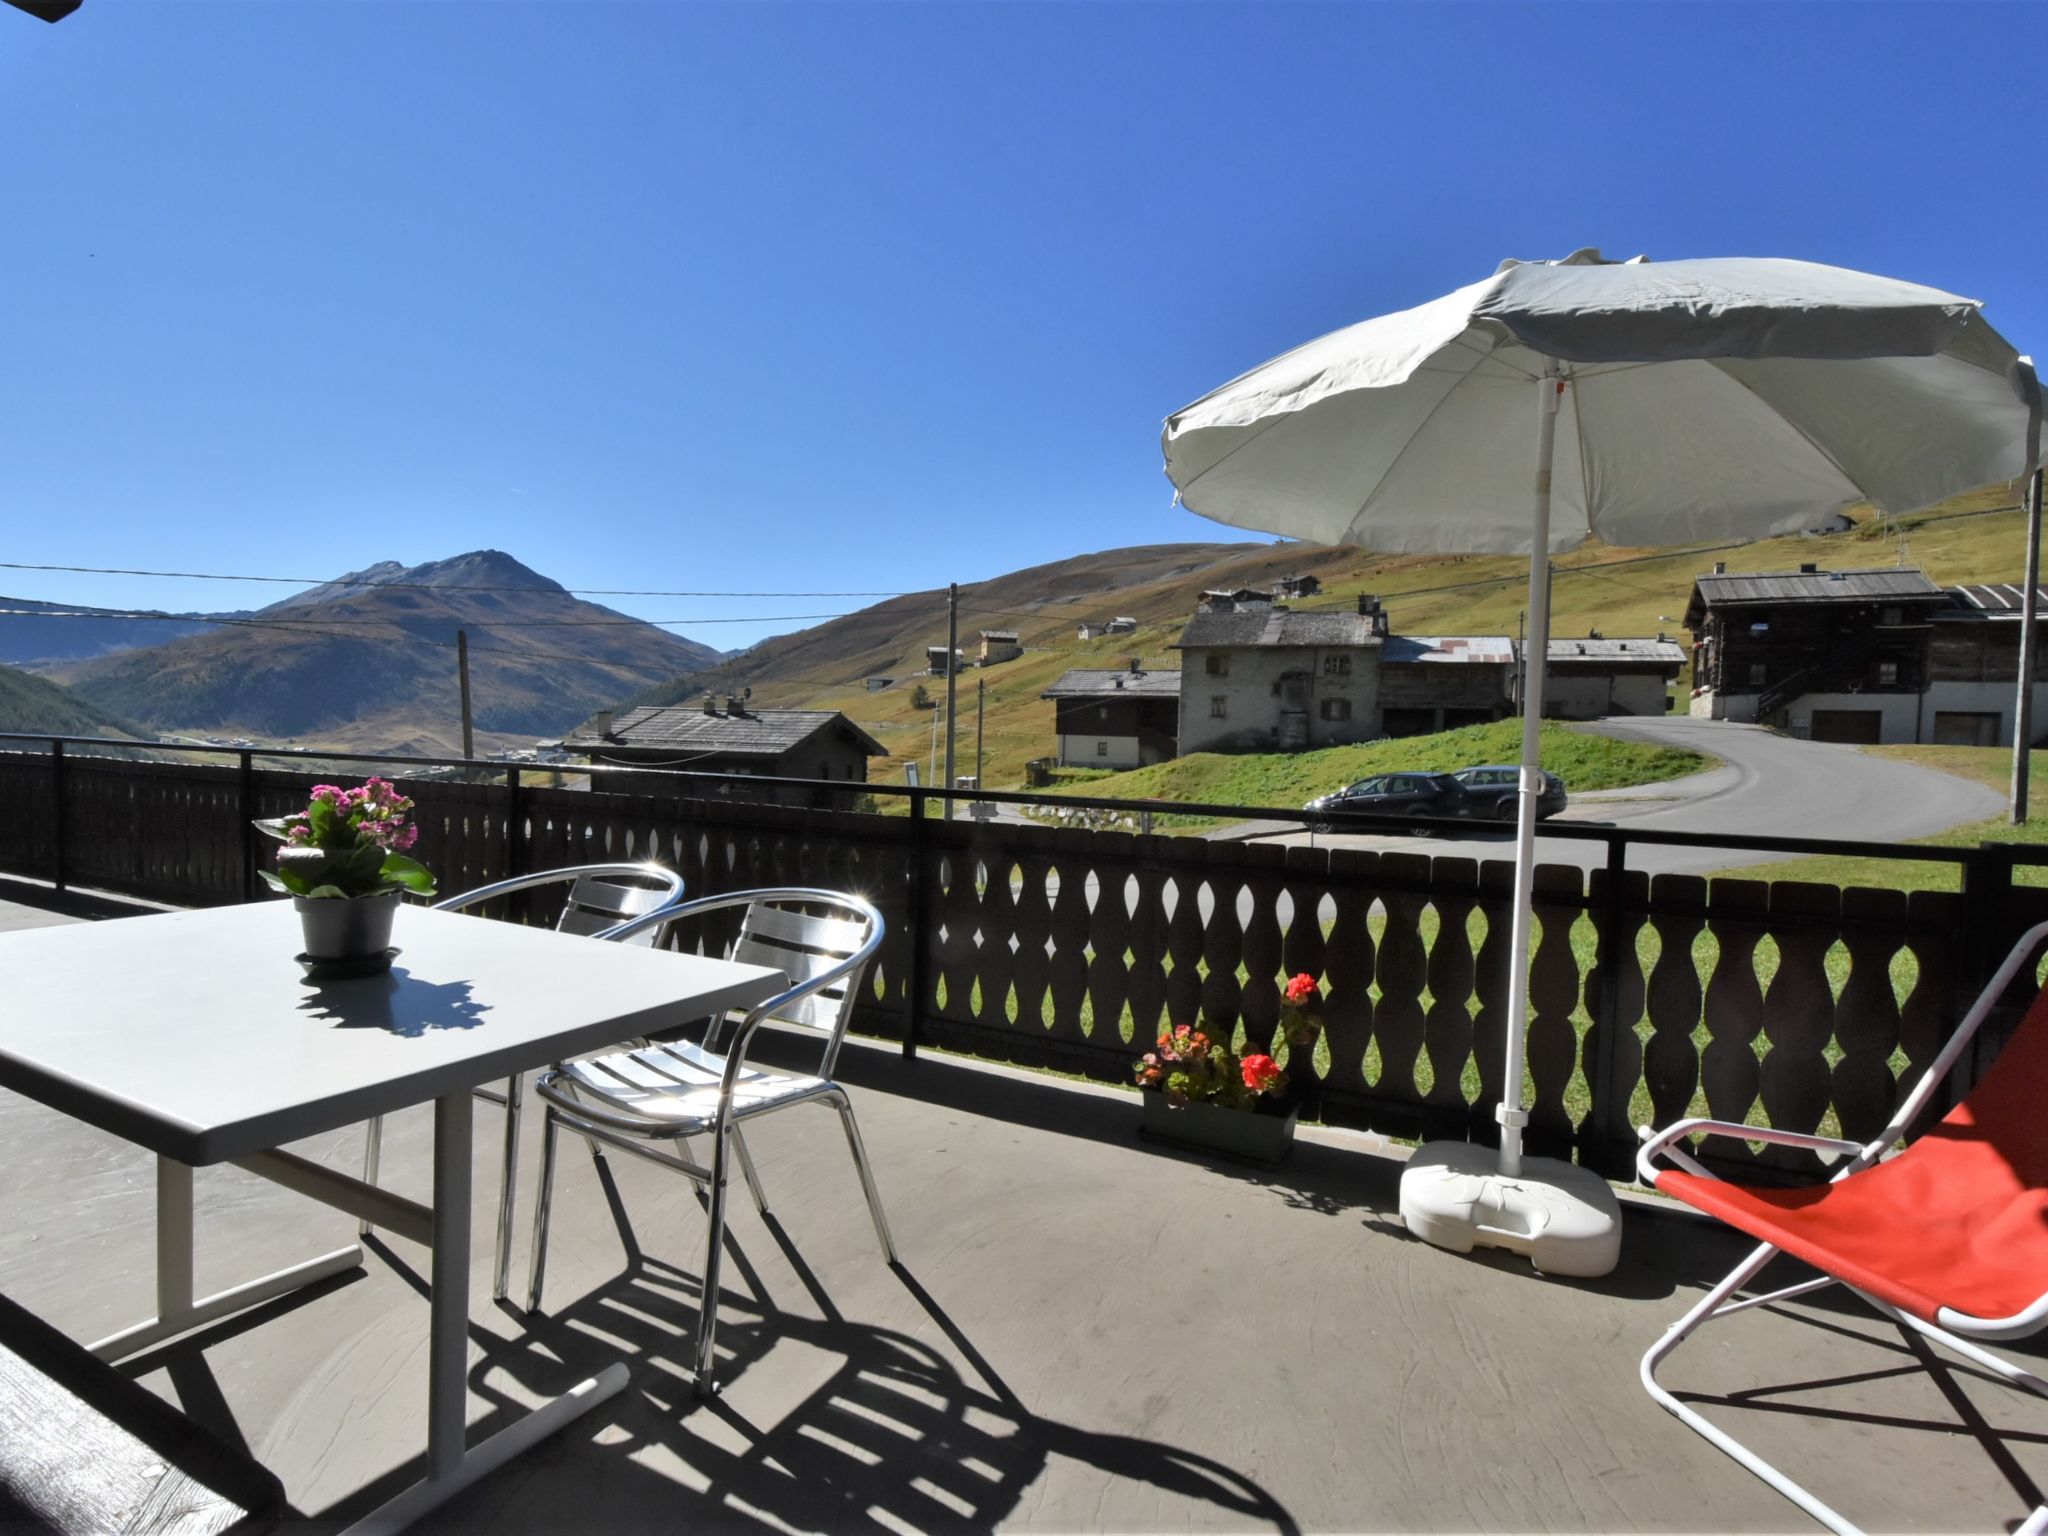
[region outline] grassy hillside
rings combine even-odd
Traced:
[[[1117,667],[1132,655],[1161,668],[1178,667],[1172,647],[1204,587],[1264,586],[1280,575],[1304,571],[1321,577],[1326,592],[1294,606],[1343,608],[1367,591],[1385,598],[1396,633],[1515,635],[1526,594],[1526,560],[1508,556],[1376,556],[1358,549],[1261,543],[1179,545],[1108,551],[961,587],[960,644],[972,655],[979,628],[1016,629],[1026,649],[1023,658],[959,677],[957,772],[975,772],[976,685],[986,684],[984,783],[995,789],[1021,786],[1025,761],[1054,751],[1053,706],[1038,695],[1071,667]],[[1847,533],[1669,552],[1588,546],[1563,558],[1553,583],[1554,636],[1665,634],[1689,642],[1680,623],[1694,576],[1725,560],[1730,571],[1784,570],[1808,561],[1839,568],[1918,564],[1937,582],[2015,580],[2023,572],[2024,530],[2014,487],[1993,487],[1900,522],[1863,522]],[[841,709],[890,749],[891,756],[870,765],[871,778],[900,783],[905,762],[930,763],[932,713],[911,707],[911,688],[920,681],[941,697],[945,680],[922,677],[925,645],[945,643],[944,593],[913,594],[757,647],[681,689],[753,687],[755,704]],[[1077,640],[1077,623],[1119,614],[1140,620],[1136,635]],[[884,691],[869,693],[861,679],[875,673],[897,679]]]
[[[1299,807],[1312,798],[1374,774],[1400,770],[1447,771],[1486,764],[1516,762],[1520,754],[1520,723],[1510,720],[1434,734],[1289,754],[1234,755],[1199,753],[1142,769],[1071,780],[1054,793],[1243,806]],[[1710,766],[1706,757],[1690,751],[1622,741],[1546,721],[1543,730],[1543,762],[1563,779],[1569,792],[1583,792],[1679,778]]]
[[[53,734],[87,736],[102,735],[153,738],[155,733],[101,708],[61,686],[10,665],[0,664],[0,732],[47,732]]]

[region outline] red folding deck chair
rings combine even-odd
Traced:
[[[1902,1152],[1885,1157],[1935,1094],[1998,998],[2048,939],[2048,922],[2025,934],[1890,1123],[1868,1144],[1694,1117],[1645,1136],[1637,1163],[1641,1179],[1762,1242],[1645,1354],[1640,1371],[1645,1388],[1665,1408],[1831,1529],[1855,1536],[1856,1526],[1658,1384],[1657,1365],[1704,1322],[1842,1283],[1881,1312],[2017,1385],[2048,1397],[2048,1382],[1968,1340],[2024,1338],[2048,1324],[2048,989],[2041,993],[1992,1068],[1957,1107]],[[1847,1158],[1825,1185],[1794,1189],[1752,1187],[1720,1181],[1683,1149],[1695,1132],[1838,1152]],[[1760,1296],[1729,1300],[1781,1251],[1820,1269],[1821,1276]],[[2048,1530],[2048,1505],[2020,1528],[2028,1536]]]

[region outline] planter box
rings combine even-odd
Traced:
[[[1291,1109],[1283,1114],[1234,1109],[1196,1101],[1179,1108],[1170,1107],[1163,1093],[1147,1090],[1140,1094],[1142,1110],[1140,1137],[1156,1143],[1204,1151],[1232,1159],[1269,1165],[1282,1161],[1291,1149],[1298,1112]]]

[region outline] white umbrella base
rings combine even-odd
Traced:
[[[1622,1213],[1613,1190],[1604,1178],[1577,1165],[1547,1158],[1525,1158],[1518,1176],[1501,1174],[1496,1150],[1464,1141],[1425,1144],[1410,1160],[1400,1179],[1399,1210],[1409,1230],[1429,1244],[1459,1254],[1480,1247],[1499,1247],[1528,1257],[1538,1273],[1584,1278],[1607,1275],[1619,1261]]]

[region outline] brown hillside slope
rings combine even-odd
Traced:
[[[972,656],[980,628],[1014,628],[1027,650],[1023,658],[960,676],[956,771],[974,772],[976,684],[985,684],[985,782],[996,788],[1020,785],[1025,761],[1054,751],[1053,710],[1038,695],[1069,667],[1115,667],[1134,654],[1159,667],[1178,667],[1171,647],[1204,587],[1267,586],[1275,577],[1302,571],[1320,576],[1326,591],[1294,607],[1343,607],[1370,591],[1387,601],[1396,633],[1515,635],[1526,595],[1526,560],[1511,556],[1376,556],[1358,549],[1263,543],[1169,545],[1107,551],[961,587],[960,645]],[[1957,499],[1936,512],[1828,536],[1782,538],[1725,549],[1642,551],[1591,545],[1565,556],[1554,581],[1554,636],[1667,634],[1689,642],[1678,622],[1695,575],[1723,559],[1733,571],[1788,569],[1808,560],[1835,567],[1893,565],[1904,555],[1940,582],[2013,580],[2023,572],[2024,530],[2014,489],[2000,485]],[[871,780],[901,783],[904,762],[931,763],[932,713],[909,704],[915,683],[943,697],[944,680],[923,677],[924,649],[946,639],[943,591],[909,595],[762,645],[686,686],[663,690],[671,701],[702,689],[752,687],[757,705],[841,709],[892,751],[870,767]],[[1137,634],[1078,641],[1077,623],[1120,614],[1140,620]],[[870,694],[861,679],[878,673],[896,679],[891,688]]]

